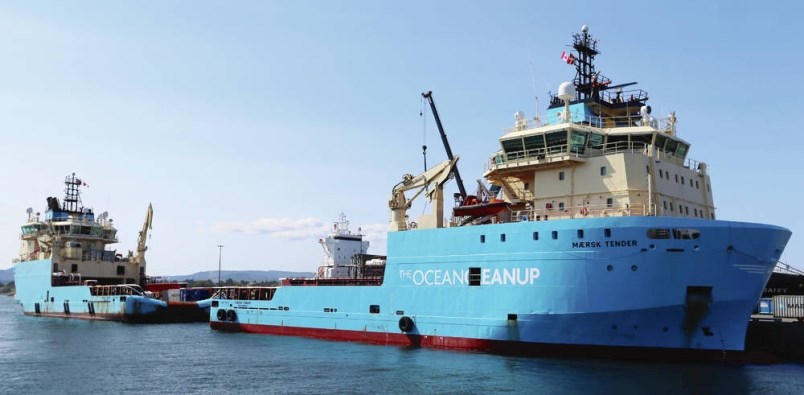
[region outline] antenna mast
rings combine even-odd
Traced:
[[[75,173],[73,173],[65,177],[65,195],[62,208],[63,209],[70,212],[80,212],[83,207],[81,201],[79,188],[82,184],[81,180],[75,177]]]

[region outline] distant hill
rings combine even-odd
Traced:
[[[280,278],[301,277],[309,277],[315,274],[311,272],[300,272],[278,271],[271,270],[267,271],[220,271],[220,278],[222,282],[231,279],[237,282],[243,281],[252,282],[266,282],[275,281]],[[186,275],[166,276],[161,276],[167,279],[176,281],[193,280],[199,281],[206,280],[218,281],[218,271],[204,271]]]
[[[300,272],[278,271],[268,270],[270,271],[221,271],[221,280],[226,282],[227,278],[237,282],[243,281],[252,282],[266,282],[275,281],[280,278],[301,277],[309,277],[314,275],[314,273],[308,272]],[[167,279],[176,281],[193,280],[199,281],[206,280],[218,281],[218,271],[205,271],[186,275],[166,276],[161,276]],[[12,269],[4,269],[0,271],[0,283],[6,284],[13,281],[13,274]]]

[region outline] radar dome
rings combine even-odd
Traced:
[[[574,84],[570,82],[564,82],[559,85],[558,90],[558,97],[564,101],[568,101],[572,100],[575,96],[576,92]]]
[[[587,25],[583,25],[581,28],[581,31],[585,33],[588,32],[588,27]]]

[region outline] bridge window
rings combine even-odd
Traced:
[[[544,134],[537,134],[539,135],[528,136],[524,138],[524,150],[529,151],[529,156],[539,151],[543,151],[545,145]],[[531,151],[538,151],[536,152],[530,152]]]
[[[628,135],[616,135],[614,136],[608,136],[607,141],[607,149],[615,151],[627,148],[628,144]]]
[[[602,149],[603,147],[604,136],[600,134],[592,133],[590,133],[588,137],[588,147],[594,149]]]
[[[607,172],[607,170],[606,166],[602,166],[600,169],[600,175],[602,176],[606,176]]]
[[[370,314],[379,314],[380,312],[380,306],[378,305],[370,305]]]
[[[562,170],[560,173],[559,171],[559,180],[562,181],[565,179],[565,174]]]
[[[679,143],[675,152],[675,156],[683,159],[685,156],[688,148],[687,144]]]
[[[607,207],[613,207],[613,198],[607,198],[606,203]]]
[[[552,154],[555,153],[561,153],[566,152],[567,148],[567,132],[563,131],[555,131],[557,132],[552,132],[545,135],[548,152]]]
[[[571,153],[583,154],[585,150],[586,142],[586,138],[587,134],[583,132],[575,131],[571,131]]]
[[[641,144],[647,145],[651,144],[652,140],[653,134],[634,134],[636,135],[631,135],[631,142],[637,144],[634,144],[638,149]]]
[[[673,155],[676,150],[678,145],[678,141],[672,139],[668,139],[665,145],[665,151],[670,154]]]
[[[523,151],[523,141],[519,138],[514,139],[506,140],[501,141],[504,152],[509,153],[515,152],[519,152]]]
[[[663,151],[664,149],[664,145],[666,144],[667,138],[661,134],[657,134],[656,137],[654,145],[656,148]]]

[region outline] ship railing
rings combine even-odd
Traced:
[[[574,159],[581,159],[612,154],[625,153],[634,153],[647,154],[648,144],[643,142],[635,142],[621,141],[598,145],[582,146],[574,145],[570,143],[542,148],[508,152],[498,151],[490,157],[485,166],[485,172],[501,167],[518,166],[551,163],[559,160]]]
[[[139,285],[133,284],[119,284],[117,285],[93,285],[89,287],[91,295],[96,296],[119,296],[134,295],[143,296],[144,292]]]
[[[272,300],[273,297],[276,291],[276,287],[253,287],[247,286],[245,287],[241,286],[239,287],[227,287],[215,288],[211,298],[216,299],[245,300]]]
[[[707,169],[707,165],[703,162],[700,162],[691,158],[686,158],[684,165],[687,168],[696,172],[700,174],[706,174]]]
[[[606,90],[599,92],[600,100],[612,104],[620,104],[624,103],[628,104],[632,104],[636,107],[640,107],[644,102],[648,100],[648,93],[641,89],[635,89],[633,90],[621,91],[621,92]]]
[[[535,208],[520,210],[513,210],[511,213],[511,222],[544,221],[550,220],[574,218],[603,217],[640,216],[650,215],[650,211],[648,206],[644,204],[633,204],[611,205],[606,204],[602,205],[592,205],[568,207],[557,207]]]
[[[707,174],[707,164],[688,157],[686,158],[677,156],[673,153],[660,149],[654,148],[654,152],[653,155],[656,160],[671,162],[700,174]]]
[[[580,111],[574,111],[570,110],[571,119],[574,124],[603,128],[649,126],[659,130],[670,131],[675,132],[675,122],[671,121],[669,116],[660,118],[651,117],[648,122],[643,122],[641,115],[637,113],[641,106],[637,104],[632,110],[626,106],[625,112],[633,115],[605,116],[585,114]],[[530,119],[520,119],[514,127],[503,128],[502,133],[503,135],[514,132],[527,130],[545,126],[562,124],[567,123],[562,111],[552,113],[543,118],[538,116]]]

